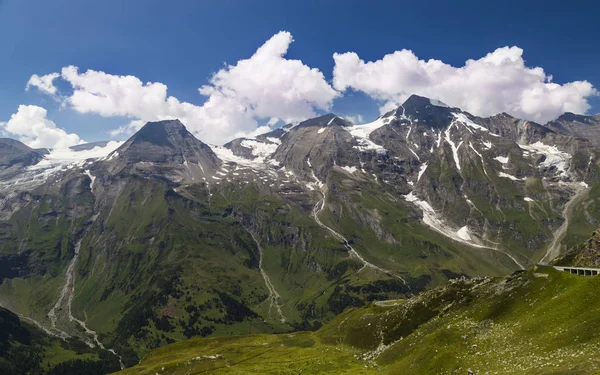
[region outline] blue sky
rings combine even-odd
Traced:
[[[514,1],[493,2],[469,1],[326,1],[145,1],[0,0],[0,49],[3,53],[0,72],[0,122],[8,122],[22,104],[44,108],[48,113],[31,110],[13,121],[4,133],[44,147],[52,146],[58,138],[72,141],[110,139],[124,139],[144,121],[182,114],[191,124],[186,124],[199,136],[215,142],[250,132],[269,121],[279,123],[329,111],[370,121],[388,106],[398,105],[406,95],[415,91],[485,115],[503,110],[540,122],[566,110],[600,113],[600,100],[592,91],[600,87],[600,32],[596,23],[600,8],[594,1]],[[145,82],[161,83],[168,88],[167,94],[179,102],[153,112],[153,107],[137,108]],[[239,69],[224,69],[220,82],[211,81],[212,74],[251,56],[276,34],[272,44],[285,51],[282,61],[275,55],[264,61],[251,61]],[[51,81],[58,93],[49,95],[34,85],[24,90],[31,76],[59,73],[67,66],[79,67],[69,80],[61,77]],[[39,133],[30,129],[36,123],[77,134],[77,138],[62,137],[60,132]],[[504,46],[518,46],[521,50],[504,50],[466,70],[462,69],[468,59],[478,60]],[[535,80],[534,66],[545,70],[541,79],[565,86],[553,91]],[[138,77],[143,87],[127,88],[118,77],[128,75]],[[106,74],[82,83],[83,75],[88,69]],[[445,63],[444,74],[426,62],[432,58]],[[282,74],[279,80],[258,70],[267,67]],[[512,62],[501,67],[486,67],[498,58]],[[297,93],[295,98],[278,98],[277,91]],[[109,97],[111,103],[90,103],[97,96]],[[383,61],[385,55],[406,49],[412,50]],[[213,96],[199,94],[198,89],[206,84]],[[122,91],[112,92],[106,83],[120,85]],[[202,105],[209,97],[214,104],[209,111]],[[488,82],[488,77],[507,77],[504,81]],[[333,54],[355,53],[334,61]],[[123,97],[137,88],[140,96]],[[336,63],[340,71],[336,80],[333,74]],[[199,108],[184,108],[183,101]],[[589,85],[569,84],[584,80]],[[317,68],[322,78],[311,73]],[[81,102],[72,94],[79,91]],[[263,88],[257,84],[268,78]],[[116,102],[129,102],[129,108]],[[302,60],[298,66],[290,60]]]

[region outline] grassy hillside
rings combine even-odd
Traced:
[[[315,333],[305,333],[198,339],[178,343],[155,350],[138,365],[121,373],[126,374],[316,374],[466,374],[469,368],[476,374],[591,374],[600,370],[600,359],[597,355],[600,342],[600,277],[577,277],[547,267],[529,270],[506,278],[459,280],[423,293],[408,300],[391,302],[381,306],[373,305],[344,312]]]

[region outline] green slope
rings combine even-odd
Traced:
[[[600,370],[600,358],[596,357],[600,346],[600,292],[600,278],[575,276],[548,268],[539,268],[516,274],[508,278],[461,280],[425,292],[414,298],[381,306],[372,305],[344,312],[316,332],[279,335],[263,335],[221,339],[197,339],[172,345],[156,350],[139,365],[121,372],[125,374],[299,374],[351,374],[465,374],[469,368],[476,374],[590,374]]]

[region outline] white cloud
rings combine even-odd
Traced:
[[[47,110],[41,107],[32,105],[20,105],[18,109],[17,113],[13,114],[8,122],[0,123],[3,130],[18,137],[20,141],[33,148],[65,148],[84,142],[75,134],[69,134],[64,130],[56,127],[55,123],[47,118]]]
[[[400,104],[412,93],[438,99],[454,107],[459,107],[479,116],[488,116],[504,111],[518,117],[544,123],[557,117],[565,111],[584,113],[590,108],[587,98],[598,93],[588,81],[578,81],[561,84],[551,83],[552,76],[546,74],[541,67],[530,68],[526,66],[522,56],[523,50],[517,47],[500,48],[478,60],[468,60],[463,67],[454,67],[439,60],[421,60],[410,50],[397,51],[373,62],[366,62],[353,52],[333,55],[335,63],[333,85],[338,90],[343,91],[349,88],[363,92],[377,100],[382,102],[382,112]]]
[[[358,114],[354,115],[344,115],[343,117],[348,120],[355,124],[362,124],[364,123],[364,119],[362,115]]]
[[[92,70],[80,73],[77,67],[71,66],[62,69],[61,78],[73,85],[74,93],[65,100],[75,110],[82,113],[95,113],[105,116],[125,116],[133,119],[130,123],[112,131],[112,135],[132,133],[148,121],[178,118],[203,141],[214,143],[223,143],[235,136],[251,134],[258,128],[257,119],[270,119],[269,123],[273,124],[280,120],[287,122],[302,120],[316,115],[315,109],[328,110],[334,98],[339,95],[327,82],[321,71],[306,66],[299,60],[289,60],[284,57],[293,39],[290,33],[282,31],[276,34],[263,44],[250,58],[238,61],[235,65],[228,65],[214,74],[207,85],[200,87],[200,94],[207,97],[204,105],[195,105],[167,95],[167,86],[158,82],[143,82],[135,76],[120,76]]]
[[[245,110],[250,110],[255,117],[263,118],[274,117],[289,122],[305,119],[310,116],[314,115],[313,106],[324,110],[329,109],[331,101],[339,94],[331,88],[320,71],[305,65],[299,60],[288,60],[283,57],[286,53],[293,39],[289,32],[279,32],[258,49],[251,58],[238,61],[236,65],[227,67],[214,74],[210,81],[210,85],[202,86],[199,90],[201,94],[208,96],[208,103],[231,100],[243,106]]]
[[[43,92],[51,95],[55,95],[58,91],[56,87],[54,86],[53,81],[61,75],[57,73],[52,73],[46,75],[40,76],[33,74],[28,81],[26,85],[26,90],[33,86],[37,88]]]
[[[265,134],[273,130],[273,129],[268,126],[264,125],[256,128],[251,132],[242,132],[235,134],[233,138],[238,138],[242,137],[247,138],[253,138],[260,135]]]

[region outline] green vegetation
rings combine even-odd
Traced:
[[[91,349],[82,342],[76,339],[63,340],[49,335],[35,326],[23,321],[16,315],[5,309],[0,308],[0,373],[7,375],[39,374],[58,375],[80,374],[99,375],[120,370],[118,358],[108,351]]]
[[[501,253],[493,250],[469,247],[455,242],[432,230],[420,221],[420,211],[407,203],[389,186],[366,183],[344,178],[343,174],[330,174],[328,183],[335,194],[328,196],[328,210],[322,213],[322,221],[331,226],[351,240],[354,247],[369,261],[379,266],[396,272],[410,281],[415,293],[427,286],[439,285],[448,279],[462,275],[479,276],[498,276],[511,273],[516,267],[513,261]]]
[[[390,306],[369,306],[350,310],[338,316],[315,333],[305,333],[198,339],[175,344],[155,350],[138,365],[121,373],[125,374],[299,374],[466,374],[468,368],[476,374],[591,374],[600,370],[600,360],[596,354],[600,346],[600,287],[599,277],[580,277],[548,268],[539,268],[515,274],[509,278],[461,280],[427,291],[402,303],[395,303]]]

